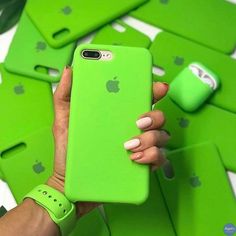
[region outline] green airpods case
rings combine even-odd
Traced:
[[[192,63],[178,74],[174,80],[170,83],[170,89],[168,93],[170,98],[184,110],[188,112],[192,112],[198,109],[209,97],[219,86],[219,80],[217,76],[210,70],[201,64],[199,63]]]

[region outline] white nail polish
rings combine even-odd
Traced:
[[[151,126],[152,122],[152,119],[149,117],[145,117],[143,118],[142,118],[136,121],[136,124],[138,128],[143,129],[148,127]]]
[[[128,150],[134,149],[135,148],[139,146],[141,142],[140,141],[139,139],[133,139],[131,140],[130,140],[124,143],[124,148]]]

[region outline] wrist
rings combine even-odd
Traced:
[[[56,173],[55,173],[48,179],[49,180],[45,183],[49,186],[55,189],[64,194],[64,177],[60,176]]]

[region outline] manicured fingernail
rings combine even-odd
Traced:
[[[151,118],[149,117],[146,117],[142,118],[136,121],[136,124],[138,128],[143,129],[148,127],[151,126],[152,122],[153,122]]]
[[[132,159],[130,160],[137,160],[142,158],[143,156],[143,152],[139,152],[137,153],[133,153],[130,158]]]
[[[169,89],[169,84],[165,82],[163,82],[163,86],[164,84],[166,88]]]
[[[164,130],[161,131],[162,135],[162,137],[166,140],[164,141],[168,141],[170,138],[170,137],[169,133]]]
[[[124,143],[124,148],[128,150],[134,149],[135,148],[139,146],[141,142],[140,141],[139,139],[133,139],[131,140],[130,140]]]

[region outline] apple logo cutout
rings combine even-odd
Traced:
[[[70,15],[72,12],[72,8],[70,6],[66,6],[62,9],[61,10],[64,15]]]
[[[117,76],[112,79],[114,80],[111,80],[107,81],[106,86],[107,91],[110,93],[118,93],[120,90],[119,85],[119,81],[117,80]]]
[[[42,41],[38,41],[40,42],[37,42],[36,47],[37,52],[40,52],[46,50],[47,46],[48,45],[44,42]]]
[[[160,3],[164,4],[168,4],[169,2],[169,0],[160,0]]]
[[[14,89],[14,93],[17,95],[21,95],[25,93],[24,86],[21,84],[19,84],[15,86]]]
[[[183,128],[187,128],[189,125],[190,121],[187,119],[182,117],[177,119],[180,127]]]
[[[197,175],[193,174],[189,179],[189,181],[190,185],[194,188],[200,187],[202,184],[199,177]]]
[[[42,162],[38,162],[36,159],[36,163],[33,165],[32,169],[33,167],[33,171],[37,174],[39,174],[45,171],[45,168],[42,164]]]
[[[177,56],[175,57],[174,58],[174,64],[178,66],[182,66],[184,64],[185,60],[183,57]]]

